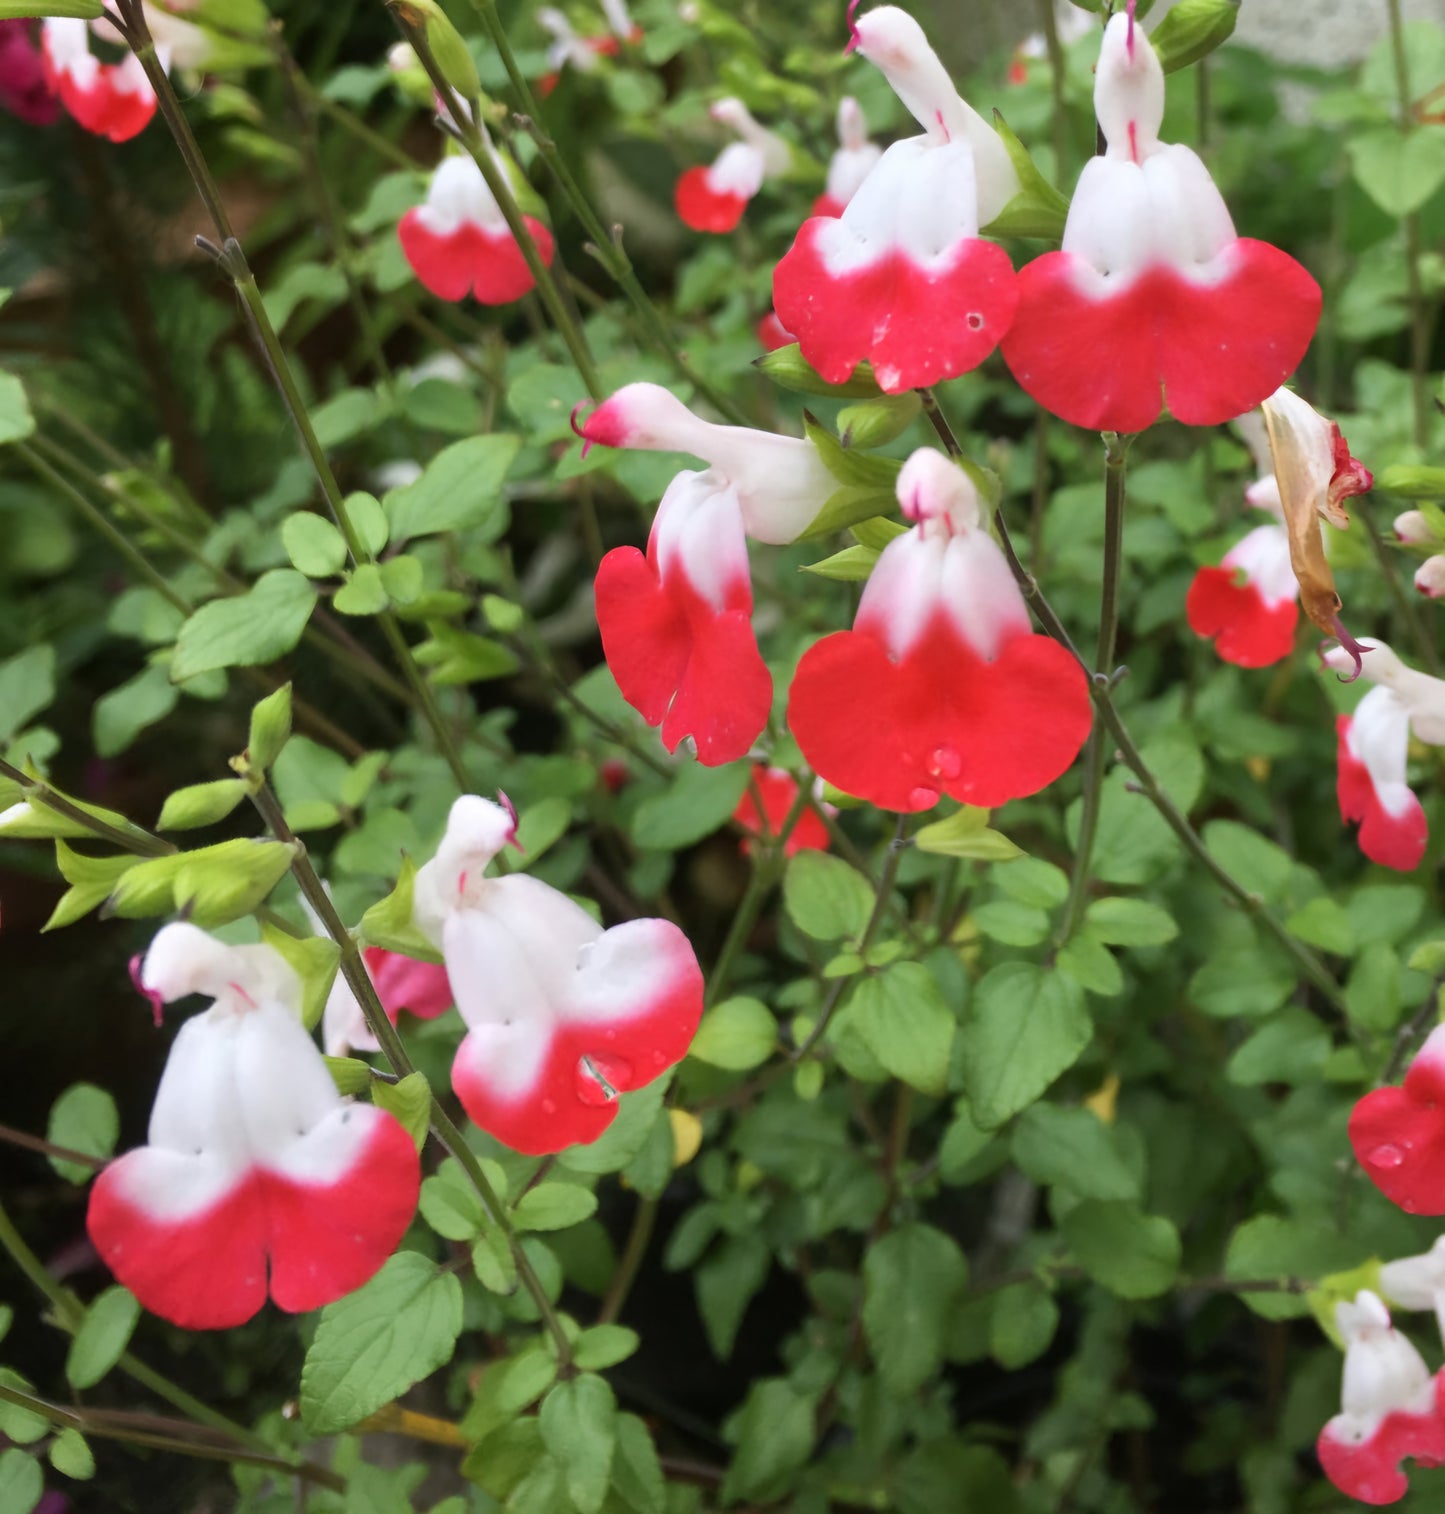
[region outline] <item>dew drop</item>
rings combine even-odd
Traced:
[[[930,759],[930,772],[946,780],[956,778],[962,769],[962,760],[959,753],[951,747],[941,747],[934,750]]]
[[[548,1115],[554,1115],[557,1111],[557,1106],[555,1101],[550,1098],[546,1098],[542,1102],[541,1106],[544,1113]]]
[[[1370,1165],[1385,1169],[1392,1169],[1397,1168],[1404,1162],[1404,1153],[1398,1146],[1387,1144],[1374,1149],[1369,1156]]]

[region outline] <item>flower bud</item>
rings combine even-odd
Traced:
[[[1398,515],[1393,522],[1393,528],[1399,541],[1409,544],[1419,544],[1432,541],[1434,534],[1423,512],[1419,510],[1409,510]]]

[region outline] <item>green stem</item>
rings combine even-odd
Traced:
[[[397,1030],[384,1011],[354,936],[346,927],[312,865],[304,843],[292,832],[273,793],[264,783],[250,798],[275,838],[294,846],[292,869],[303,895],[340,951],[340,969],[357,1000],[366,1021],[392,1069],[402,1078],[416,1071]],[[505,1234],[521,1281],[527,1290],[555,1344],[563,1376],[573,1371],[571,1348],[547,1293],[522,1247],[504,1207],[458,1127],[432,1093],[430,1116],[431,1129],[451,1156],[458,1162],[480,1198],[487,1219]]]
[[[888,911],[894,881],[906,846],[905,835],[907,816],[900,813],[879,878],[874,906],[856,948],[859,955],[866,956]],[[790,1056],[794,1064],[803,1062],[823,1038],[844,994],[853,980],[845,977],[833,980],[817,1020],[806,1038]]]
[[[650,1243],[658,1213],[659,1201],[654,1196],[640,1199],[635,1211],[624,1250],[600,1308],[595,1323],[599,1325],[614,1323],[624,1307]]]
[[[1049,66],[1052,101],[1052,131],[1055,154],[1054,181],[1062,184],[1067,152],[1067,121],[1064,94],[1065,72],[1065,58],[1059,34],[1054,0],[1038,0]]]
[[[283,348],[268,315],[241,243],[236,238],[215,180],[186,119],[166,71],[161,67],[139,0],[118,0],[125,33],[156,95],[159,108],[220,239],[220,247],[204,244],[229,276],[246,310],[285,406],[318,479],[330,511],[354,563],[370,563],[374,558],[350,519],[342,493],[312,423]],[[388,609],[376,617],[459,788],[469,789],[469,779],[431,689],[418,668],[393,613]]]
[[[1105,538],[1100,620],[1093,683],[1108,686],[1112,679],[1118,627],[1118,594],[1121,572],[1128,438],[1105,432]],[[1076,931],[1087,899],[1091,858],[1097,831],[1107,757],[1102,707],[1096,718],[1085,756],[1081,821],[1069,896],[1058,936],[1059,945],[1066,943]]]
[[[556,142],[542,126],[538,103],[517,62],[494,0],[470,0],[482,20],[526,114],[518,124],[532,136],[547,167],[581,223],[595,257],[631,303],[654,347],[674,364],[680,374],[733,424],[748,425],[748,419],[738,406],[699,372],[681,350],[676,335],[641,285],[621,240],[620,227],[606,228],[559,151]]]
[[[122,851],[148,858],[170,855],[178,849],[172,844],[127,821],[128,829],[121,829],[89,813],[81,806],[40,779],[35,778],[0,757],[0,776],[9,779],[20,786],[28,803],[38,803],[81,826],[97,839],[106,841]]]

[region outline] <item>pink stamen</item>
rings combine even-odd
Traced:
[[[516,834],[519,824],[519,818],[517,810],[514,804],[504,792],[498,790],[498,800],[500,804],[510,817],[511,825],[511,831],[507,839],[507,844],[512,845],[521,855],[526,855],[525,849],[519,843],[516,838]]]
[[[1135,22],[1136,0],[1128,0],[1127,7],[1128,25],[1126,39],[1126,51],[1131,63],[1134,57],[1135,37]]]
[[[584,443],[580,454],[585,459],[593,443],[583,428],[585,421],[580,425],[578,420],[579,412],[587,409],[589,418],[595,406],[595,401],[589,398],[580,401],[573,407],[570,418],[570,426],[573,431]]]
[[[946,143],[951,141],[951,135],[945,122],[943,113],[941,109],[935,111],[935,117]]]
[[[136,991],[150,1003],[155,1027],[160,1028],[163,1022],[164,997],[159,991],[148,989],[144,984],[141,977],[143,954],[138,953],[131,958],[128,965],[130,977]]]
[[[845,51],[845,56],[859,47],[862,40],[855,21],[855,14],[861,0],[849,0],[846,18],[850,36]]]

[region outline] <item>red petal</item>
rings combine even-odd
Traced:
[[[737,824],[754,835],[774,841],[791,813],[798,795],[798,784],[787,772],[756,764],[753,771],[753,783],[743,796],[732,817]],[[805,849],[827,850],[831,842],[826,825],[814,809],[805,808],[791,830],[783,849],[787,857]],[[760,819],[753,789],[762,797],[763,811]],[[744,838],[741,849],[746,853],[752,852],[752,842]]]
[[[874,263],[842,275],[830,274],[816,245],[820,230],[833,224],[829,218],[815,217],[804,223],[794,243],[774,271],[774,304],[781,322],[797,337],[803,356],[827,382],[843,382],[862,360],[871,360],[879,387],[890,393],[931,384],[967,372],[984,361],[1010,326],[1018,300],[1017,281],[1007,255],[996,244],[976,239],[960,242],[946,267],[924,270],[893,250]]]
[[[675,189],[675,207],[680,218],[693,230],[711,233],[731,232],[740,222],[748,201],[743,196],[715,191],[711,188],[707,168],[700,166],[687,170],[679,177]]]
[[[118,143],[132,139],[142,131],[154,116],[157,102],[153,94],[116,89],[110,81],[114,67],[102,66],[89,88],[81,88],[67,71],[46,70],[49,81],[68,112],[86,130]]]
[[[783,326],[775,312],[771,311],[759,320],[755,329],[759,343],[766,351],[773,351],[785,346],[792,345],[795,339]]]
[[[1298,616],[1298,604],[1290,599],[1270,608],[1252,584],[1237,582],[1234,570],[1222,567],[1202,567],[1196,574],[1185,601],[1189,626],[1198,636],[1216,640],[1216,650],[1223,661],[1247,668],[1265,667],[1284,659],[1292,652]]]
[[[1215,425],[1238,417],[1270,395],[1297,366],[1314,334],[1321,306],[1320,288],[1300,264],[1270,244],[1240,238],[1225,255],[1226,276],[1210,285],[1194,284],[1167,266],[1156,267],[1129,282],[1120,294],[1098,298],[1081,291],[1081,282],[1097,278],[1075,253],[1048,253],[1019,271],[1020,308],[1001,345],[1004,357],[1021,386],[1043,407],[1071,423],[1092,429],[1137,432],[1156,421],[1166,400],[1175,419],[1190,425]]]
[[[408,211],[399,224],[398,235],[408,263],[423,286],[443,300],[460,301],[470,292],[482,305],[500,305],[519,299],[533,288],[534,280],[519,246],[508,230],[495,235],[467,222],[448,235],[438,235],[426,225],[419,208]],[[551,233],[532,217],[523,217],[545,266],[551,266],[555,249]]]
[[[349,1293],[369,1279],[396,1248],[415,1210],[420,1182],[419,1160],[410,1138],[394,1118],[370,1105],[353,1105],[342,1116],[373,1125],[362,1146],[341,1176],[329,1184],[301,1182],[275,1171],[253,1167],[223,1195],[193,1214],[159,1219],[126,1196],[127,1176],[148,1168],[150,1188],[182,1185],[193,1157],[151,1146],[129,1152],[101,1172],[92,1189],[86,1223],[93,1243],[118,1280],[152,1313],[190,1329],[227,1328],[252,1318],[266,1298],[269,1255],[272,1296],[280,1307],[294,1313],[317,1308]]]
[[[1090,731],[1092,716],[1087,681],[1081,668],[1060,645],[1041,635],[1023,634],[1007,642],[996,662],[985,662],[960,640],[940,614],[904,660],[894,664],[879,641],[860,631],[839,632],[814,645],[802,658],[790,692],[788,721],[808,762],[833,785],[889,810],[912,811],[932,807],[943,792],[969,805],[992,807],[1039,791],[1069,768]]]
[[[771,707],[772,680],[758,650],[750,619],[750,593],[744,603],[718,614],[683,584],[662,584],[650,563],[634,548],[616,548],[605,557],[596,578],[596,613],[607,662],[624,696],[650,725],[661,725],[663,743],[670,752],[689,734],[697,744],[699,762],[718,766],[745,755],[766,724]]]
[[[1324,1473],[1340,1491],[1367,1504],[1378,1506],[1397,1502],[1408,1490],[1408,1481],[1400,1466],[1406,1458],[1414,1458],[1421,1466],[1434,1467],[1445,1461],[1445,1386],[1437,1374],[1434,1411],[1421,1414],[1398,1412],[1386,1415],[1370,1439],[1357,1442],[1349,1439],[1333,1419],[1320,1434],[1316,1449]]]
[[[1374,1090],[1358,1100],[1349,1120],[1349,1137],[1357,1159],[1383,1194],[1410,1214],[1445,1215],[1445,1048],[1432,1037],[1414,1060],[1402,1087],[1390,1086]]]
[[[453,1005],[453,997],[444,965],[420,961],[379,947],[367,947],[363,954],[365,963],[385,1010],[394,1023],[402,1009],[421,1019],[437,1018]]]
[[[825,193],[815,199],[811,213],[813,217],[831,218],[835,219],[841,217],[846,207],[845,203]]]
[[[1337,717],[1337,797],[1343,821],[1359,824],[1358,843],[1365,856],[1378,864],[1400,871],[1413,871],[1422,860],[1428,841],[1428,823],[1423,808],[1412,793],[1410,807],[1397,816],[1380,804],[1369,769],[1353,755],[1347,740],[1352,721],[1347,715]]]
[[[472,291],[478,302],[488,306],[502,305],[520,299],[534,287],[533,275],[515,238],[506,230],[494,235],[479,230],[478,235],[483,245],[482,254],[474,269]],[[550,268],[555,252],[554,240],[547,228],[530,216],[524,216],[523,221],[535,245],[543,265]]]

